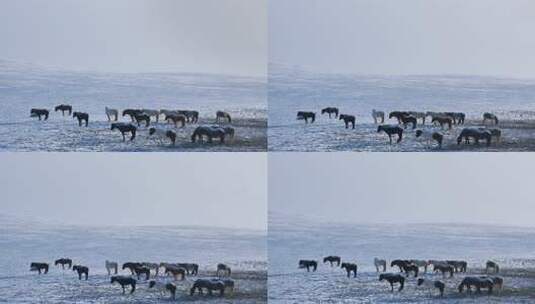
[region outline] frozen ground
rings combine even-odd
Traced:
[[[267,270],[265,234],[254,231],[192,227],[89,227],[67,226],[18,220],[2,215],[0,221],[0,302],[7,303],[171,303],[167,296],[163,297],[157,292],[148,289],[148,284],[143,279],[139,281],[138,288],[134,294],[122,295],[120,286],[110,284],[104,265],[106,259],[115,260],[121,263],[128,261],[171,262],[194,262],[200,265],[199,277],[189,276],[185,282],[177,281],[177,302],[208,303],[265,303],[267,296]],[[233,278],[236,284],[235,293],[221,298],[217,296],[188,296],[187,292],[192,283],[197,277],[204,278],[214,277],[216,264],[221,262],[226,263],[233,269]],[[74,262],[90,267],[89,281],[80,281],[74,272],[53,266],[54,260],[60,257],[71,257]],[[52,263],[48,274],[42,276],[28,270],[31,261]],[[126,271],[120,270],[120,274],[127,275]],[[161,276],[160,280],[170,280]]]
[[[373,225],[338,224],[291,218],[273,212],[270,217],[269,246],[269,274],[268,283],[270,303],[473,303],[532,303],[535,297],[535,229],[510,227],[455,224],[449,225],[440,224],[396,225],[381,224]],[[453,279],[446,279],[446,290],[443,298],[438,297],[435,291],[417,288],[415,278],[409,278],[403,291],[391,293],[387,283],[378,281],[378,275],[373,264],[374,257],[384,258],[390,261],[397,258],[432,259],[460,259],[467,260],[469,264],[468,275],[480,275],[485,262],[489,259],[497,261],[502,267],[501,275],[505,281],[504,289],[491,296],[486,294],[476,295],[459,294],[456,288],[463,275],[455,275]],[[345,272],[338,268],[321,263],[322,258],[329,255],[339,255],[344,260],[358,263],[359,271],[357,278],[348,279]],[[320,261],[318,271],[309,273],[296,267],[299,259],[312,259]],[[426,279],[442,279],[441,275],[425,274]],[[387,272],[396,272],[399,270],[388,267]]]
[[[495,113],[501,120],[500,127],[503,133],[503,142],[494,144],[490,147],[457,145],[455,140],[461,129],[459,126],[451,131],[445,131],[445,140],[442,151],[535,151],[535,80],[505,79],[501,78],[456,76],[367,76],[311,73],[300,69],[271,63],[268,77],[269,115],[269,150],[276,151],[438,151],[434,147],[430,147],[424,142],[416,140],[413,130],[407,130],[404,140],[399,144],[389,145],[387,136],[383,133],[379,134],[371,116],[372,109],[381,110],[387,114],[395,110],[463,112],[467,114],[467,122],[464,127],[480,127],[483,112]],[[321,114],[321,109],[329,106],[339,107],[341,113],[355,115],[357,122],[356,130],[345,129],[343,122]],[[311,111],[317,113],[317,121],[313,124],[305,125],[304,121],[296,121],[296,111]],[[439,128],[428,125],[423,128],[439,130]],[[394,118],[389,121],[387,116],[386,123],[395,124]]]
[[[156,73],[152,74],[110,74],[62,71],[0,60],[0,103],[2,107],[0,114],[0,151],[265,151],[267,147],[267,109],[265,81],[261,79],[221,75]],[[135,141],[123,143],[119,131],[111,131],[104,110],[106,106],[122,110],[126,108],[177,109],[196,110],[200,112],[200,124],[190,125],[183,129],[174,129],[178,136],[176,147],[170,147],[168,143],[162,145],[148,138],[148,131],[142,126]],[[232,126],[237,130],[234,141],[224,144],[191,144],[190,137],[194,128],[201,124],[214,124],[216,110],[228,111],[234,119]],[[77,121],[70,117],[63,117],[60,112],[53,113],[54,106],[64,103],[72,105],[74,111],[89,112],[90,118],[89,128],[78,127]],[[48,121],[40,122],[35,118],[30,118],[30,108],[45,108],[52,111]],[[120,121],[128,122],[127,117],[120,117]],[[163,128],[171,128],[167,125],[159,124]]]

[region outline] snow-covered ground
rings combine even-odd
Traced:
[[[264,79],[222,75],[175,73],[113,74],[66,71],[0,60],[0,151],[265,151],[267,147],[267,114],[266,85]],[[200,112],[199,123],[176,129],[178,139],[175,147],[170,147],[168,143],[162,145],[148,138],[148,130],[142,126],[134,142],[123,142],[119,131],[110,131],[110,125],[105,114],[105,106],[122,111],[127,108],[170,109],[196,110]],[[236,130],[236,135],[234,140],[225,144],[192,144],[190,138],[195,127],[204,124],[211,125],[215,123],[215,113],[219,110],[229,112],[234,120],[232,125]],[[71,104],[74,111],[87,112],[90,117],[89,128],[79,127],[77,121],[71,117],[63,117],[60,112],[54,112],[54,107],[60,104]],[[45,108],[51,111],[50,119],[45,122],[30,117],[30,108]],[[128,117],[120,117],[120,121],[129,122]],[[171,126],[160,123],[161,128],[171,128]]]
[[[416,140],[414,130],[406,130],[402,143],[389,145],[387,136],[383,133],[378,134],[371,115],[372,109],[384,111],[387,115],[385,124],[398,124],[394,119],[388,120],[388,113],[395,110],[408,111],[445,111],[466,113],[468,121],[464,127],[481,127],[482,113],[487,112],[495,113],[502,121],[499,126],[503,132],[503,141],[488,147],[484,145],[474,146],[457,145],[455,140],[462,128],[456,127],[450,131],[444,130],[445,139],[442,151],[535,151],[535,80],[510,79],[472,76],[446,75],[412,76],[386,76],[327,74],[314,73],[298,68],[272,63],[269,70],[268,87],[269,111],[269,150],[276,151],[437,151],[424,142]],[[342,121],[321,114],[321,109],[330,106],[339,108],[341,113],[355,115],[357,124],[356,129],[345,129]],[[316,123],[306,125],[304,121],[295,119],[297,111],[316,111],[317,117]],[[428,124],[420,128],[439,131],[439,127],[433,127]]]
[[[335,223],[287,216],[274,212],[270,214],[270,227],[268,240],[269,262],[269,274],[268,283],[270,303],[430,303],[480,303],[485,300],[491,303],[530,303],[535,295],[535,229],[527,228],[458,224],[421,224],[413,225],[391,224],[361,225],[346,223]],[[454,279],[445,279],[446,287],[444,298],[439,298],[435,290],[431,291],[416,287],[416,279],[409,278],[403,291],[390,292],[388,283],[378,281],[378,276],[373,263],[374,257],[383,258],[389,262],[394,259],[456,259],[468,261],[468,275],[481,275],[486,260],[493,260],[499,263],[502,268],[500,275],[505,279],[504,289],[489,296],[485,293],[478,295],[459,294],[456,288],[464,274],[455,274]],[[329,255],[340,255],[343,261],[356,262],[359,267],[357,278],[347,279],[345,271],[322,263],[322,258]],[[319,261],[318,271],[309,273],[297,267],[299,259],[313,259]],[[434,275],[429,273],[423,276],[430,279],[442,279],[442,275]],[[397,272],[399,270],[388,267],[387,272]]]
[[[267,296],[267,270],[265,233],[254,231],[212,228],[169,226],[141,227],[103,227],[73,226],[16,219],[5,215],[0,216],[0,302],[9,303],[170,303],[168,296],[162,297],[158,292],[148,289],[148,283],[142,279],[138,283],[136,293],[123,295],[119,285],[111,285],[104,264],[106,259],[123,263],[128,261],[167,262],[191,262],[200,264],[199,276],[190,276],[184,281],[177,281],[177,301],[225,303],[265,303]],[[223,297],[215,296],[188,296],[188,289],[196,278],[214,278],[217,263],[227,263],[232,269],[236,287],[234,294]],[[71,257],[74,263],[88,266],[90,270],[89,281],[79,281],[75,272],[53,266],[54,260],[61,257]],[[51,264],[49,273],[43,276],[29,270],[30,262],[47,262]],[[119,274],[128,275],[127,270],[120,270]],[[167,281],[171,279],[161,276],[158,280]]]

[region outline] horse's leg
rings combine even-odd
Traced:
[[[121,283],[122,291],[123,289],[123,294],[125,294],[125,285],[122,285]]]
[[[389,138],[390,145],[391,143],[392,145],[392,141],[391,134],[388,134]]]
[[[390,282],[391,288],[391,292],[395,291],[394,290],[394,286],[393,288],[394,285],[393,282]]]

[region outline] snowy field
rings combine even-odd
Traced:
[[[159,292],[149,289],[147,281],[140,279],[135,293],[123,295],[119,284],[111,285],[104,264],[106,259],[123,263],[128,261],[169,262],[187,262],[200,264],[199,276],[188,276],[185,281],[176,281],[177,289],[176,302],[207,303],[265,303],[267,296],[267,270],[265,233],[242,230],[190,227],[98,227],[68,226],[15,219],[2,214],[0,223],[0,302],[5,303],[173,303],[168,295],[162,296]],[[189,296],[188,291],[195,278],[214,278],[217,263],[225,263],[233,269],[232,278],[236,283],[235,293],[223,296]],[[53,266],[54,260],[61,257],[71,257],[76,265],[77,263],[90,267],[89,281],[79,281],[76,272]],[[29,271],[31,261],[51,263],[49,274],[41,275]],[[166,282],[171,278],[160,276],[158,280]],[[119,274],[128,275],[127,270],[119,270]]]
[[[475,303],[531,303],[535,295],[535,229],[508,227],[457,224],[453,225],[433,224],[406,225],[394,224],[361,225],[329,223],[292,218],[276,213],[270,215],[269,248],[269,274],[268,283],[270,303]],[[416,287],[416,279],[411,277],[406,282],[404,290],[391,292],[388,283],[379,281],[373,262],[374,257],[386,259],[389,263],[394,259],[449,259],[466,260],[468,264],[468,275],[481,275],[484,264],[489,259],[498,262],[501,267],[500,276],[504,277],[504,288],[490,296],[485,293],[479,294],[461,294],[455,289],[465,274],[455,274],[452,279],[445,279],[446,286],[444,297],[439,297],[437,291]],[[343,260],[357,263],[359,267],[357,278],[347,279],[345,270],[322,263],[322,258],[329,255],[339,255]],[[298,269],[297,264],[300,259],[311,259],[319,261],[317,272],[306,273],[306,269]],[[442,279],[442,275],[428,273],[423,276],[429,279]],[[387,272],[397,273],[398,269],[387,267]]]
[[[319,74],[292,67],[271,63],[268,82],[269,110],[269,151],[383,151],[387,152],[416,151],[535,151],[535,80],[508,79],[484,77],[453,76],[365,76],[337,74]],[[463,112],[468,116],[464,126],[456,126],[451,130],[442,130],[445,136],[442,150],[438,150],[435,144],[430,146],[424,141],[416,139],[414,130],[405,130],[402,143],[389,145],[386,134],[378,132],[371,115],[373,109],[386,112],[386,124],[397,124],[396,120],[387,118],[390,111],[408,111]],[[463,127],[482,127],[482,114],[485,112],[495,113],[500,119],[499,127],[502,131],[502,142],[490,145],[457,145],[456,139]],[[345,129],[343,121],[320,114],[324,107],[336,107],[340,109],[340,113],[354,115],[356,119],[356,129]],[[296,120],[297,111],[310,111],[316,113],[316,123],[306,125],[303,120]],[[419,124],[418,128],[434,131],[441,131],[439,126],[431,126],[429,117],[425,126]]]
[[[220,75],[156,73],[152,74],[111,74],[64,71],[5,61],[0,61],[0,103],[2,107],[0,114],[0,151],[265,151],[267,147],[267,113],[265,81],[262,79]],[[177,141],[174,147],[168,142],[160,143],[150,138],[146,127],[141,126],[134,141],[123,142],[119,130],[111,131],[105,112],[105,107],[114,108],[120,111],[129,108],[139,109],[144,108],[149,109],[194,110],[199,111],[199,123],[189,124],[184,128],[175,128],[161,121],[152,125],[177,132]],[[215,113],[219,110],[228,112],[233,119],[232,124],[225,123],[221,125],[235,127],[235,138],[224,144],[191,143],[191,134],[198,125],[215,125]],[[79,127],[77,120],[54,111],[54,107],[60,104],[68,104],[73,106],[73,111],[85,112],[89,114],[89,127]],[[30,116],[30,108],[44,108],[51,111],[49,119],[44,122]],[[120,117],[119,121],[130,122],[129,116]]]

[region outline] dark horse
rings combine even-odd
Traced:
[[[410,116],[409,112],[403,111],[394,111],[389,113],[389,119],[396,118],[399,124],[401,121],[402,117],[406,116]]]
[[[134,272],[137,277],[138,281],[139,280],[141,275],[145,274],[145,280],[148,280],[150,277],[150,270],[148,267],[144,266],[138,266],[133,268]]]
[[[486,146],[490,146],[492,137],[491,132],[490,132],[486,130],[482,130],[471,128],[464,128],[461,132],[459,136],[457,138],[457,143],[460,144],[464,137],[465,143],[465,144],[469,144],[470,140],[470,138],[473,138],[476,144],[479,144],[479,140],[483,139],[486,140]]]
[[[448,125],[448,129],[451,129],[453,124],[453,120],[451,117],[447,116],[436,116],[432,118],[432,123],[434,123],[438,122],[443,129],[444,125]]]
[[[231,269],[228,265],[221,263],[220,262],[217,266],[217,270],[216,272],[218,276],[231,276]]]
[[[136,274],[135,273],[135,269],[143,266],[141,263],[133,262],[127,262],[122,265],[122,270],[129,269],[132,275]]]
[[[136,135],[137,127],[131,124],[121,123],[112,123],[111,125],[111,129],[112,131],[116,129],[117,129],[121,132],[123,139],[124,142],[125,140],[125,133],[131,132],[131,137],[130,139],[131,141],[135,139]]]
[[[402,275],[398,274],[386,273],[384,274],[380,274],[379,277],[379,281],[383,281],[384,280],[388,281],[391,287],[391,290],[393,293],[394,289],[394,283],[400,283],[400,286],[398,290],[399,291],[403,290],[404,286],[405,279]]]
[[[136,287],[136,283],[137,283],[136,279],[133,278],[128,276],[112,276],[111,279],[111,284],[112,284],[116,282],[120,284],[122,288],[123,292],[124,295],[125,291],[125,286],[129,285],[131,286],[131,290],[130,292],[131,294],[135,291]]]
[[[85,275],[85,280],[89,280],[88,279],[89,268],[85,266],[79,265],[74,265],[72,268],[73,271],[77,271],[79,278],[80,281],[82,279],[82,275]]]
[[[137,123],[138,127],[139,127],[141,122],[145,122],[145,127],[149,127],[150,123],[150,116],[144,113],[135,113],[134,116],[134,118]]]
[[[409,115],[404,115],[400,117],[400,120],[406,130],[408,124],[412,123],[412,129],[415,129],[417,125],[417,118],[413,116]]]
[[[30,117],[38,117],[40,121],[41,119],[41,117],[44,116],[44,120],[47,120],[49,116],[49,111],[46,109],[40,109],[32,108],[30,112]]]
[[[171,121],[174,123],[175,127],[179,127],[178,126],[179,121],[181,123],[181,127],[184,127],[187,119],[185,115],[181,114],[169,114],[165,116],[165,121]]]
[[[56,260],[54,264],[55,266],[60,265],[62,266],[62,269],[65,269],[65,265],[68,265],[68,268],[66,269],[70,269],[72,266],[72,260],[67,258],[61,258],[57,260]]]
[[[208,139],[208,143],[212,143],[213,142],[213,138],[218,138],[220,139],[220,143],[224,143],[227,132],[223,128],[207,126],[198,126],[194,131],[191,137],[192,142],[195,143],[197,139],[202,140],[203,136],[206,136]]]
[[[68,111],[68,115],[70,116],[72,112],[72,106],[70,105],[62,104],[55,107],[55,112],[59,111],[63,111],[62,112],[63,117],[65,115],[65,111]]]
[[[213,290],[214,291],[218,291],[220,292],[220,296],[223,296],[225,291],[225,284],[223,281],[219,280],[201,279],[197,279],[190,290],[190,295],[194,295],[196,289],[197,291],[198,289],[199,294],[203,295],[203,289],[206,289],[209,295],[212,295]]]
[[[487,113],[489,112],[483,114],[483,124],[485,124],[487,120],[493,121],[495,125],[497,125],[499,121],[496,115],[491,113]]]
[[[347,273],[347,277],[350,278],[350,275],[352,271],[354,275],[353,277],[356,278],[357,274],[358,267],[357,264],[353,263],[349,263],[345,262],[341,264],[341,268],[345,269]]]
[[[199,274],[198,273],[199,265],[194,263],[176,263],[177,266],[185,269],[188,275],[190,274],[195,275]]]
[[[301,260],[300,259],[298,268],[306,268],[307,270],[307,272],[309,272],[311,267],[312,267],[314,272],[317,270],[317,265],[318,265],[317,261],[309,260]]]
[[[89,117],[88,113],[80,112],[74,112],[73,114],[73,118],[77,118],[80,127],[81,125],[82,127],[82,122],[85,121],[85,125],[87,128],[88,124]]]
[[[301,111],[297,112],[297,120],[305,120],[306,123],[308,123],[308,119],[311,119],[311,123],[314,123],[315,121],[316,114],[314,112],[310,112]]]
[[[397,143],[401,142],[403,133],[403,129],[398,126],[384,125],[380,125],[379,127],[378,125],[377,133],[379,133],[382,131],[386,133],[388,135],[390,144],[392,144],[392,135],[397,133],[398,137]]]
[[[127,115],[130,116],[132,123],[135,119],[135,115],[138,115],[143,113],[142,110],[138,109],[125,109],[124,111],[123,109],[122,115],[123,117]]]
[[[453,277],[454,269],[455,268],[451,265],[447,264],[434,264],[433,267],[433,272],[437,272],[440,271],[445,278],[446,273],[449,273],[450,274],[449,278]]]
[[[495,273],[499,273],[499,265],[495,262],[491,261],[487,261],[486,264],[485,272],[487,273],[492,269]]]
[[[433,281],[432,282],[432,286],[440,291],[440,296],[443,296],[445,287],[445,283],[441,281],[437,280]],[[417,282],[417,286],[421,286],[425,284],[427,285],[429,281],[425,279],[421,278],[419,278]]]
[[[220,121],[225,119],[228,120],[228,123],[231,123],[231,117],[229,113],[221,111],[217,111],[216,114],[216,122],[220,122]]]
[[[453,119],[453,123],[459,125],[464,124],[466,115],[464,113],[458,112],[445,112],[444,114],[451,117]]]
[[[406,264],[402,266],[402,270],[405,272],[406,276],[409,276],[410,272],[413,272],[415,278],[418,277],[419,271],[419,267],[411,263],[410,264]]]
[[[467,263],[466,261],[448,260],[445,262],[449,265],[453,266],[455,272],[460,272],[465,273],[467,270]]]
[[[465,287],[467,288],[468,292],[471,292],[471,286],[475,287],[477,293],[481,293],[481,289],[488,289],[488,293],[491,294],[493,290],[494,286],[494,283],[492,279],[484,277],[473,277],[469,276],[464,278],[458,287],[459,292],[462,293]]]
[[[32,262],[30,266],[30,271],[38,271],[38,275],[39,273],[40,275],[43,270],[45,275],[46,273],[47,275],[49,268],[49,267],[48,263],[44,263]]]
[[[330,116],[328,117],[331,118],[331,114],[334,114],[336,119],[337,118],[338,118],[339,113],[339,109],[335,107],[329,107],[322,109],[321,112],[322,115],[326,113]]]
[[[198,111],[186,110],[178,110],[177,113],[185,116],[187,120],[187,122],[195,123],[198,122],[199,113]]]
[[[352,124],[352,129],[355,129],[355,116],[352,115],[342,114],[339,116],[339,120],[343,120],[345,124],[345,128],[347,129],[348,128],[350,123]]]
[[[395,266],[399,267],[399,271],[402,272],[404,268],[405,267],[411,264],[411,262],[407,260],[406,260],[397,259],[392,261],[390,267],[395,267]]]
[[[323,263],[330,262],[330,265],[333,266],[333,263],[336,262],[338,267],[339,265],[340,267],[341,259],[339,256],[328,256],[323,259]]]

